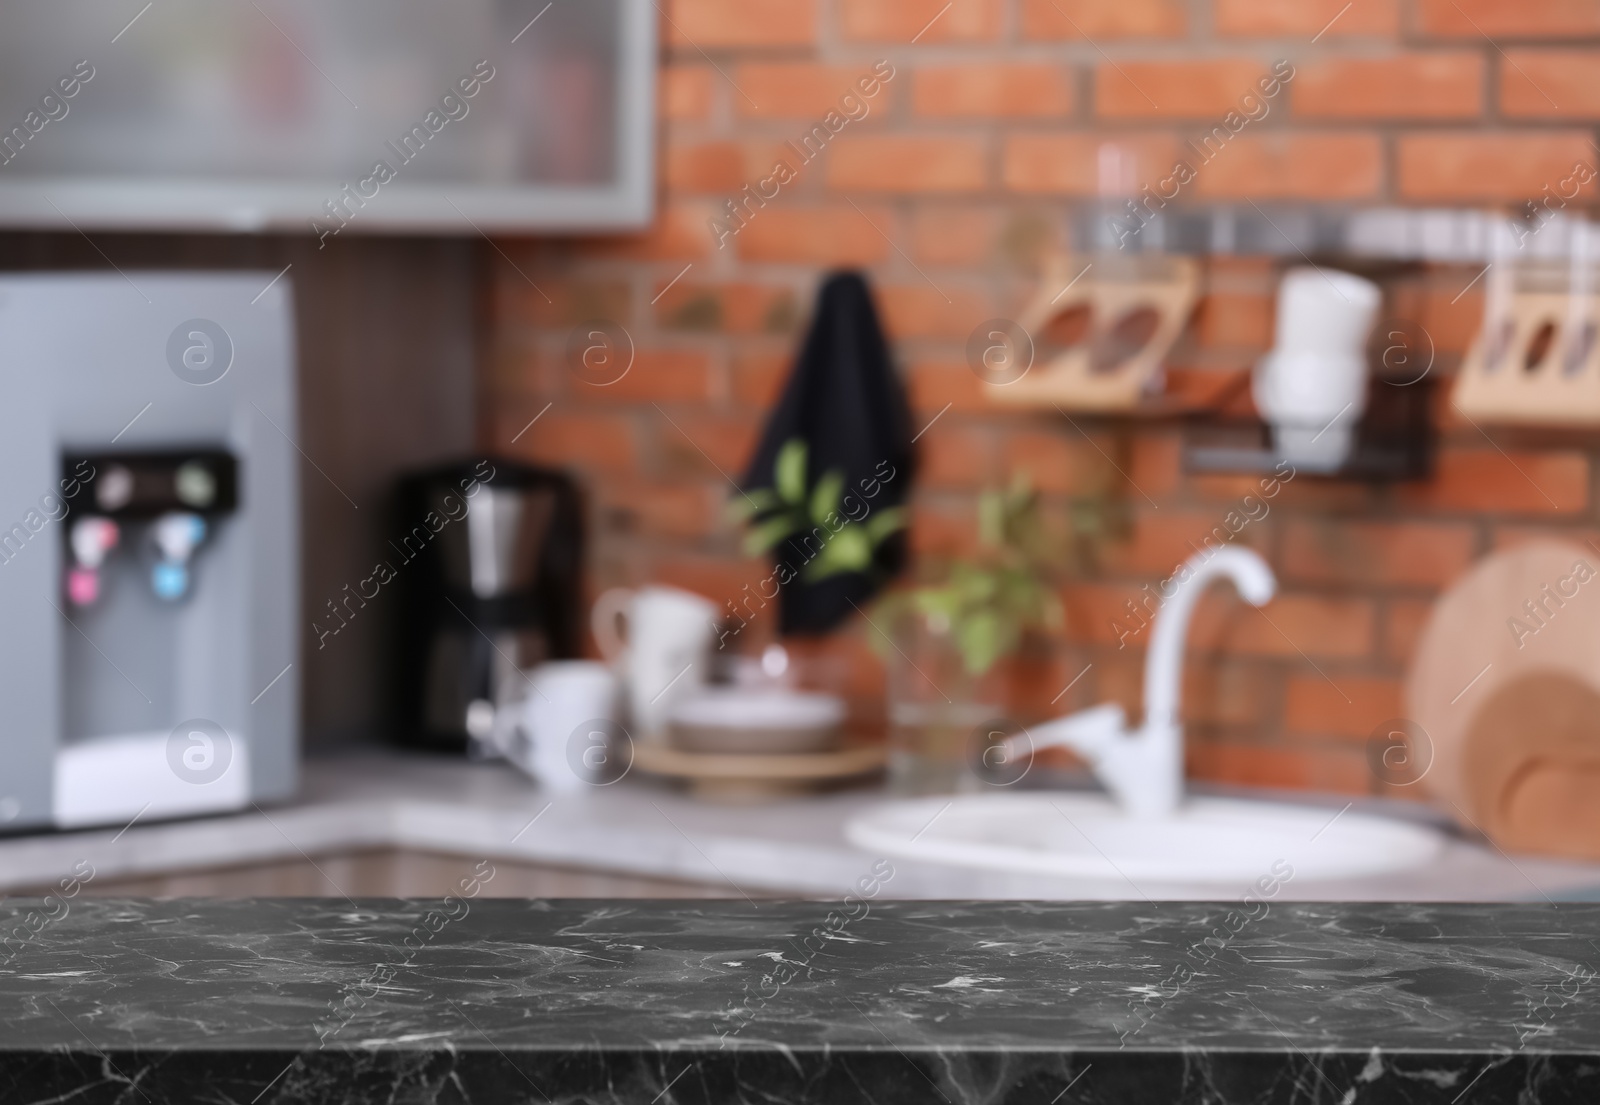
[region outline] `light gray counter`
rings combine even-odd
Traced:
[[[753,896],[842,897],[880,859],[845,842],[843,825],[856,812],[884,797],[869,789],[757,806],[710,806],[635,777],[573,796],[552,798],[504,764],[477,764],[397,753],[369,752],[307,762],[302,797],[295,803],[222,817],[86,831],[0,838],[0,891],[54,884],[88,863],[103,880],[178,870],[231,867],[382,848],[727,885]],[[1594,899],[1600,884],[1600,865],[1503,855],[1491,846],[1457,837],[1429,867],[1399,875],[1321,883],[1297,879],[1282,886],[1285,900],[1488,901]],[[898,860],[881,893],[890,898],[1113,900],[1133,897],[1127,882],[1069,880]],[[1151,899],[1228,898],[1218,888],[1142,882],[1137,889]],[[1338,811],[1348,799],[1304,795],[1303,799]],[[1417,817],[1415,808],[1362,802],[1356,808],[1374,807]]]

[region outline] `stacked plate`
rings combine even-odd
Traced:
[[[823,784],[880,770],[886,757],[881,744],[842,747],[842,727],[846,713],[845,704],[836,696],[777,688],[733,687],[710,687],[675,704],[668,718],[669,743],[637,746],[634,765],[644,771],[685,781],[697,795],[720,800],[755,800],[810,790]]]

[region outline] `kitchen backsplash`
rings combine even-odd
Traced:
[[[1492,207],[1519,212],[1531,232],[1593,198],[1600,99],[1600,8],[1588,3],[1403,0],[676,0],[665,8],[659,218],[648,232],[621,239],[497,242],[480,434],[495,448],[572,467],[593,497],[591,588],[660,578],[730,601],[768,569],[743,555],[723,510],[788,366],[821,272],[857,266],[870,276],[923,430],[912,536],[919,552],[959,549],[973,541],[977,491],[1026,469],[1058,510],[1099,521],[1064,589],[1071,646],[1025,669],[1018,709],[1062,712],[1113,697],[1135,707],[1143,648],[1139,599],[1218,528],[1267,555],[1284,586],[1265,614],[1216,593],[1202,603],[1186,685],[1191,775],[1223,781],[1375,792],[1366,738],[1403,711],[1401,678],[1434,596],[1482,553],[1544,531],[1596,539],[1590,436],[1478,429],[1440,402],[1441,443],[1432,479],[1377,487],[1294,475],[1268,495],[1260,477],[1185,474],[1178,426],[1006,412],[989,406],[964,351],[977,324],[1021,310],[1045,252],[1083,244],[1085,212],[1110,208],[1162,216],[1137,237],[1204,209],[1213,247],[1220,208],[1272,225],[1277,213],[1393,207]],[[1270,346],[1276,275],[1299,251],[1270,245],[1212,249],[1201,304],[1169,363],[1175,374],[1244,369]],[[1434,349],[1432,377],[1448,376],[1475,334],[1485,286],[1476,260],[1390,270],[1386,315],[1415,324],[1406,341]],[[829,639],[812,662],[850,691],[862,713],[881,708],[882,669],[860,624]]]

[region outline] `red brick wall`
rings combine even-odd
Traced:
[[[949,407],[924,437],[913,534],[919,550],[958,548],[969,542],[977,489],[1026,468],[1056,504],[1105,488],[1126,508],[1131,530],[1102,550],[1099,573],[1067,584],[1071,645],[1034,676],[1027,696],[1038,709],[1090,664],[1059,710],[1113,697],[1135,705],[1142,652],[1118,647],[1113,621],[1142,584],[1162,578],[1256,481],[1182,473],[1177,430],[1156,424],[1130,431],[1052,414],[999,413],[986,406],[962,349],[975,323],[1020,309],[1042,251],[1063,244],[1072,202],[1095,194],[1097,147],[1110,139],[1135,152],[1142,180],[1168,172],[1183,140],[1205,131],[1279,58],[1296,68],[1269,115],[1230,143],[1179,202],[1282,200],[1518,205],[1589,159],[1600,110],[1600,5],[1587,0],[1033,0],[670,0],[662,33],[660,215],[649,232],[617,239],[499,243],[483,426],[487,443],[582,472],[595,500],[594,586],[664,578],[724,598],[763,574],[720,518],[730,476],[740,473],[783,374],[823,268],[848,263],[870,272],[921,423]],[[1265,614],[1213,595],[1195,623],[1187,691],[1192,773],[1212,779],[1372,791],[1363,745],[1375,725],[1402,712],[1399,682],[1434,595],[1481,553],[1540,531],[1595,537],[1590,437],[1478,430],[1446,418],[1437,476],[1427,483],[1389,488],[1295,479],[1239,537],[1269,556],[1284,586]],[[1219,257],[1206,267],[1205,298],[1170,361],[1178,369],[1215,370],[1248,366],[1270,343],[1276,261]],[[786,140],[796,141],[884,58],[895,67],[862,120],[850,123],[793,179],[720,249],[710,223],[726,201],[771,172]],[[1435,338],[1445,370],[1470,341],[1482,303],[1472,268],[1440,268],[1409,281],[1399,301]],[[601,388],[570,373],[564,351],[575,323],[600,317],[622,324],[638,351],[620,382]],[[818,670],[871,706],[883,676],[855,625],[818,652]]]

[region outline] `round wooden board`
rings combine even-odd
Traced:
[[[1600,856],[1600,805],[1592,797],[1600,791],[1600,689],[1558,671],[1532,673],[1504,683],[1476,714],[1463,746],[1470,807],[1481,830],[1507,850],[1592,859]]]
[[[649,774],[678,779],[689,784],[696,793],[725,800],[752,799],[807,790],[817,785],[863,775],[880,770],[887,761],[887,749],[882,745],[860,745],[827,752],[800,754],[717,754],[690,752],[663,745],[638,743],[634,747],[634,767]]]
[[[1517,755],[1486,754],[1484,741],[1533,745],[1541,740],[1538,702],[1531,703],[1518,724],[1505,713],[1506,697],[1523,698],[1532,679],[1548,676],[1600,690],[1600,554],[1584,545],[1543,540],[1487,556],[1437,601],[1415,652],[1406,684],[1407,716],[1427,733],[1432,753],[1421,784],[1455,816],[1496,836],[1485,822],[1496,820],[1493,795],[1503,794],[1503,780],[1478,777],[1494,763],[1512,764]],[[1579,562],[1596,574],[1569,596],[1559,590],[1564,579],[1571,590]],[[1493,726],[1486,729],[1484,711],[1492,705]],[[1542,613],[1530,615],[1526,603],[1542,604]]]

